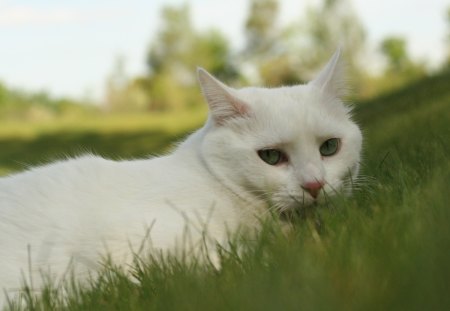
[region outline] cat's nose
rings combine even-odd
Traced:
[[[315,181],[313,182],[308,182],[302,185],[301,187],[306,191],[315,199],[318,197],[320,191],[324,184],[323,182],[319,181]]]

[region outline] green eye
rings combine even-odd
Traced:
[[[340,145],[340,139],[336,138],[332,138],[327,140],[321,145],[319,150],[321,155],[324,156],[331,156],[337,153],[339,149]]]
[[[257,152],[260,158],[265,162],[270,165],[276,165],[287,161],[287,156],[282,152],[278,150],[274,149],[262,149]]]

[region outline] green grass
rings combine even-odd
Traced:
[[[222,270],[217,271],[210,267],[168,260],[164,263],[140,262],[135,266],[135,275],[139,283],[131,282],[119,269],[107,268],[101,279],[92,281],[91,288],[73,286],[67,295],[61,295],[57,289],[46,291],[42,300],[36,301],[24,292],[29,302],[27,306],[11,308],[15,310],[212,310],[450,310],[450,304],[450,170],[449,151],[450,132],[450,72],[420,82],[396,93],[357,105],[354,115],[364,129],[365,143],[363,173],[367,178],[367,184],[350,198],[338,197],[328,204],[311,209],[305,217],[300,217],[294,221],[294,229],[286,237],[275,224],[269,222],[258,240],[251,243],[239,242],[247,246],[240,257],[231,252],[223,254]],[[53,131],[23,141],[14,157],[35,147],[36,141],[43,142],[50,137],[52,142],[57,143],[70,133],[76,137],[68,143],[92,142],[91,148],[95,150],[97,146],[107,154],[139,155],[145,151],[142,146],[153,139],[151,126],[142,131],[138,125],[125,135],[116,137],[122,131],[98,130],[94,125],[89,133],[102,137],[96,140],[68,131],[60,135]],[[164,131],[164,142],[183,135],[183,130]],[[1,164],[10,169],[16,167],[8,165],[2,148],[0,152]],[[13,140],[2,134],[0,143]],[[45,152],[44,147],[36,157],[41,159]],[[116,143],[120,153],[114,151]],[[125,147],[125,141],[132,145]]]
[[[63,118],[55,121],[37,122],[22,122],[12,121],[0,123],[0,175],[24,169],[30,165],[42,164],[54,160],[89,152],[115,159],[124,158],[146,157],[151,154],[164,152],[169,148],[171,143],[180,139],[200,125],[206,114],[206,109],[197,110],[188,112],[180,111],[172,114],[152,115],[141,114],[129,115],[94,115],[83,118]]]

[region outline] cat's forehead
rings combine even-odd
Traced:
[[[308,90],[308,86],[300,85],[301,86],[291,87],[265,88],[261,87],[248,87],[237,90],[237,95],[242,99],[250,104],[257,102],[274,102],[298,100],[299,98],[307,96]]]
[[[298,85],[300,86],[272,88],[272,89],[252,87],[238,90],[237,96],[250,106],[256,115],[269,115],[275,118],[279,116],[283,118],[294,118],[300,121],[304,119],[304,121],[316,118],[347,119],[348,115],[349,109],[343,105],[339,99],[333,98],[324,94],[312,86],[306,85]]]
[[[285,87],[269,89],[263,88],[247,88],[239,90],[237,96],[250,106],[255,120],[254,126],[258,126],[258,130],[263,136],[282,141],[289,141],[296,140],[302,137],[326,137],[340,134],[345,131],[345,125],[349,122],[348,110],[339,100],[328,97],[308,85]]]

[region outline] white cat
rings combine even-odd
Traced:
[[[207,235],[207,241],[225,243],[228,233],[233,233],[242,227],[256,227],[270,209],[281,212],[302,207],[344,188],[358,175],[362,137],[359,128],[350,118],[350,109],[340,101],[344,89],[340,53],[338,50],[316,79],[305,85],[269,89],[252,87],[237,90],[224,85],[202,69],[198,69],[198,79],[211,113],[204,127],[191,135],[170,155],[152,159],[116,162],[89,155],[36,168],[0,179],[0,288],[11,294],[21,286],[24,274],[29,281],[30,273],[36,289],[42,285],[39,271],[49,272],[56,277],[62,277],[69,265],[82,277],[84,271],[95,271],[101,258],[108,253],[115,263],[124,264],[130,261],[133,253],[143,248],[147,251],[194,251],[202,245],[202,236]],[[210,247],[211,255],[214,256],[214,247]]]

